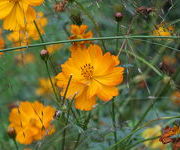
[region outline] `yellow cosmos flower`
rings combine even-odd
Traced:
[[[91,38],[93,37],[93,33],[90,31],[86,32],[88,31],[86,31],[88,27],[87,25],[79,25],[81,26],[76,25],[72,25],[70,26],[71,30],[71,34],[73,34],[68,38],[72,40],[77,39],[84,39]],[[71,51],[75,50],[76,49],[78,48],[76,47],[83,48],[86,46],[84,45],[91,42],[89,41],[82,41],[80,42],[74,42],[72,46],[70,48]]]
[[[116,86],[121,83],[122,83],[123,79],[123,76],[124,68],[120,67],[118,67],[119,63],[118,57],[115,56],[110,54],[109,52],[103,55],[102,50],[98,45],[90,45],[88,48],[84,49],[77,49],[71,56],[65,64],[61,65],[62,69],[62,72],[58,74],[55,78],[57,82],[58,83],[56,83],[58,87],[63,88],[62,94],[62,96],[66,88],[70,75],[72,75],[72,79],[70,85],[68,89],[67,96],[68,99],[72,99],[75,95],[75,107],[78,109],[87,111],[93,109],[96,104],[96,97],[98,97],[102,100],[104,101],[108,101],[112,99],[113,97],[118,95],[118,89]]]
[[[154,126],[155,127],[145,129],[143,133],[142,132],[142,137],[145,138],[145,139],[154,137],[162,135],[161,134],[161,126],[158,125]],[[165,148],[166,146],[160,142],[158,138],[157,139],[149,141],[144,142],[145,146],[149,148],[154,149],[165,150]]]
[[[51,125],[51,122],[55,113],[55,109],[53,107],[49,106],[45,106],[39,102],[37,101],[33,102],[21,102],[18,108],[13,108],[10,113],[9,119],[10,123],[9,128],[13,128],[15,130],[16,134],[16,139],[19,143],[24,144],[30,144],[34,141],[41,140],[44,136],[52,134],[55,131],[54,126]]]
[[[2,36],[2,29],[0,27],[0,50],[4,48],[5,44],[5,42]],[[4,53],[0,52],[0,56],[1,55]]]
[[[153,31],[153,35],[156,36],[172,36],[174,31],[174,27],[172,26],[167,26],[167,24],[165,23],[161,23],[161,24],[154,26],[157,28]]]
[[[44,13],[42,12],[38,12],[35,21],[41,34],[43,35],[45,33],[44,28],[47,24],[48,22],[48,20],[45,16],[44,18]],[[37,31],[37,29],[34,23],[35,22],[30,22],[32,23],[27,24],[26,30],[27,30],[29,36],[34,40],[38,40],[40,39],[39,34]]]
[[[35,25],[34,26],[34,22],[33,22],[26,24],[26,28],[22,29],[18,31],[14,31],[7,36],[8,40],[13,42],[13,46],[28,46],[31,42],[32,38],[34,40],[39,40],[40,37]],[[47,20],[44,16],[45,15],[41,12],[39,12],[38,11],[37,16],[35,20],[37,25],[39,29],[41,34],[43,35],[45,33],[44,28],[47,24],[48,21]]]
[[[171,96],[170,98],[172,101],[174,103],[178,105],[180,105],[180,91],[174,91]]]
[[[39,88],[36,89],[36,93],[38,96],[42,96],[50,94],[54,93],[53,92],[53,90],[50,80],[46,78],[40,78],[39,81]],[[55,82],[53,78],[52,80],[53,84]]]
[[[52,54],[61,48],[62,48],[63,45],[61,44],[52,44],[54,45],[47,46],[47,51],[48,49],[49,54]]]
[[[19,54],[15,56],[15,60],[18,65],[20,66],[24,65],[29,64],[35,61],[35,56],[33,54],[29,53],[24,53],[26,54]]]
[[[37,6],[38,6],[42,4],[44,0],[1,0],[0,3],[0,19],[3,19],[3,25],[4,29],[11,30],[18,30],[22,28],[25,28],[26,24],[31,21],[35,19],[36,14],[34,8],[32,7]]]

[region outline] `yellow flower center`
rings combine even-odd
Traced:
[[[92,79],[94,70],[94,67],[90,64],[85,64],[85,65],[81,67],[81,74],[84,78],[88,80]]]

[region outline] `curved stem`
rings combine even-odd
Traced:
[[[83,39],[69,40],[65,40],[57,41],[47,42],[35,44],[31,44],[26,46],[23,46],[8,48],[0,50],[0,52],[4,52],[13,51],[19,49],[27,48],[38,47],[47,45],[51,45],[63,43],[71,43],[76,42],[87,41],[102,40],[107,40],[122,39],[133,39],[131,40],[138,39],[159,39],[157,38],[162,39],[180,39],[180,37],[178,36],[148,36],[142,35],[144,36],[140,35],[124,35],[120,36],[116,36],[104,37],[91,38],[87,39]],[[170,48],[169,46],[168,48]]]

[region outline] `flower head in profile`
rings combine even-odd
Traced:
[[[87,48],[83,49],[77,49],[66,62],[62,66],[62,72],[55,77],[57,86],[63,89],[61,93],[63,95],[67,86],[68,81],[70,76],[72,75],[72,79],[69,86],[67,94],[67,98],[72,99],[75,95],[75,106],[77,109],[84,110],[88,111],[94,108],[96,104],[96,97],[104,101],[110,101],[113,97],[118,95],[118,89],[116,86],[123,82],[123,77],[124,67],[118,67],[119,63],[120,63],[117,56],[111,55],[108,51],[108,53],[103,54],[102,49],[97,45],[91,45]]]
[[[40,78],[39,81],[39,86],[36,90],[36,94],[39,96],[41,96],[48,95],[53,93],[53,89],[50,81],[48,78]],[[53,84],[55,82],[53,78],[52,79]]]
[[[15,130],[16,136],[16,141],[17,141],[22,144],[30,144],[34,141],[40,140],[45,136],[52,134],[55,130],[54,126],[51,123],[52,120],[55,113],[55,109],[53,107],[49,106],[45,106],[39,102],[37,101],[33,102],[29,102],[25,101],[27,102],[21,102],[18,108],[13,108],[10,113],[9,119],[10,123],[9,128],[11,128]]]
[[[0,27],[0,50],[4,48],[5,44],[5,42],[2,36],[2,29]],[[4,53],[0,52],[0,56],[1,55]]]
[[[180,105],[180,91],[174,91],[171,96],[170,98],[174,104]]]
[[[146,139],[158,136],[162,135],[161,134],[161,127],[158,125],[154,126],[155,127],[145,129],[142,134],[142,137]],[[163,150],[165,149],[165,145],[162,144],[159,140],[160,139],[155,139],[153,140],[144,142],[145,146],[152,149],[158,149]]]
[[[93,33],[90,31],[86,32],[88,31],[86,31],[88,27],[87,25],[79,25],[81,26],[76,25],[72,25],[70,26],[71,30],[71,34],[72,34],[69,38],[70,40],[79,39],[86,39],[91,38],[93,37]],[[72,46],[70,48],[71,52],[72,51],[78,48],[78,47],[83,48],[85,48],[85,44],[87,44],[91,42],[89,41],[83,41],[79,42],[74,42]]]
[[[169,25],[166,24],[168,23],[162,23],[160,24],[155,26],[155,28],[157,29],[153,30],[153,35],[156,36],[172,36],[174,31],[175,30],[173,26]]]
[[[0,3],[0,19],[3,19],[3,25],[4,29],[11,30],[18,30],[25,27],[28,21],[29,22],[30,22],[34,20],[36,16],[36,13],[33,7],[41,5],[44,1],[45,0],[1,0]]]

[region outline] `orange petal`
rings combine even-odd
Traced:
[[[87,89],[85,89],[81,95],[75,99],[75,107],[78,109],[86,111],[92,110],[95,106],[96,102],[96,97],[94,96],[90,98],[88,98],[87,93]]]
[[[104,85],[110,86],[114,86],[119,84],[123,81],[123,77],[124,69],[123,67],[114,67],[114,69],[112,71],[105,75],[99,76],[95,76],[94,78],[99,82]]]
[[[114,87],[105,86],[101,86],[101,87],[98,92],[97,95],[100,99],[104,101],[108,101],[112,99],[114,97],[112,96],[117,96],[118,94],[118,88]]]

